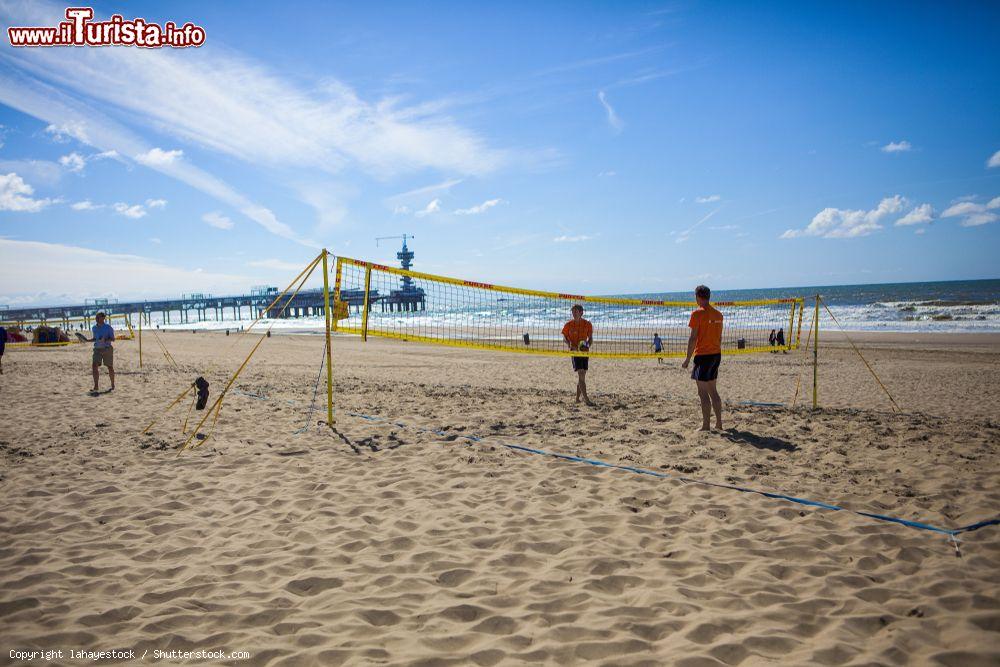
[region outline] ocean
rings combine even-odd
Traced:
[[[815,294],[820,294],[843,328],[849,331],[922,332],[1000,332],[1000,279],[984,280],[796,287],[738,290],[720,290],[712,294],[715,301],[737,301],[797,297],[806,297],[806,322],[812,313],[810,300]],[[163,328],[189,330],[233,329],[251,324],[251,319],[231,320],[194,322],[186,324],[159,325]],[[546,309],[507,311],[507,316],[534,325],[544,321],[565,319],[562,310]],[[419,318],[424,325],[446,327],[468,316],[469,309],[420,313]],[[274,330],[321,331],[323,327],[323,317],[305,317],[274,321]],[[689,301],[693,298],[688,291],[613,295],[639,299]],[[476,309],[475,318],[485,323],[494,315],[480,306]],[[837,328],[824,309],[821,313],[821,328]],[[158,314],[154,314],[154,323],[158,323]]]

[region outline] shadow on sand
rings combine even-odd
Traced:
[[[798,447],[790,442],[782,439],[770,436],[761,436],[747,431],[743,431],[735,429],[731,429],[720,434],[730,441],[741,444],[748,444],[760,449],[765,449],[778,452],[790,452],[798,450]]]

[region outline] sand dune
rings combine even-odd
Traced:
[[[248,659],[212,659],[210,663],[247,665],[592,663],[613,665],[904,664],[993,665],[1000,660],[1000,527],[963,535],[959,554],[945,536],[744,493],[539,457],[502,447],[507,442],[701,479],[776,491],[950,527],[997,516],[1000,505],[997,462],[1000,451],[1000,345],[988,338],[975,346],[869,343],[870,359],[905,411],[896,415],[851,351],[835,346],[823,351],[821,412],[789,407],[803,354],[726,359],[721,385],[732,433],[699,435],[690,380],[672,363],[594,361],[590,380],[597,410],[574,406],[569,361],[466,352],[399,343],[337,339],[334,346],[339,437],[314,424],[323,414],[309,411],[322,350],[319,336],[278,336],[266,342],[227,402],[215,432],[203,446],[177,456],[186,402],[145,437],[138,432],[197,374],[206,374],[215,392],[252,344],[215,334],[164,333],[179,370],[148,352],[140,372],[134,343],[119,344],[119,389],[90,398],[86,348],[9,352],[0,384],[3,399],[0,629],[7,663],[9,649],[134,649],[149,662],[192,664],[188,659],[153,659],[153,651],[247,651]]]

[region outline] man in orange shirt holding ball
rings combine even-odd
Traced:
[[[711,414],[714,407],[716,418],[715,428],[722,431],[722,402],[716,388],[716,383],[721,357],[721,343],[723,324],[723,314],[710,304],[711,291],[707,286],[701,285],[694,290],[699,308],[692,312],[689,322],[691,332],[688,343],[686,358],[681,367],[687,369],[693,354],[695,363],[690,377],[697,381],[698,392],[701,404],[703,419],[702,431],[710,431]]]
[[[581,305],[577,304],[571,308],[572,319],[565,324],[562,330],[562,335],[570,350],[575,351],[588,352],[593,342],[593,328],[591,323],[582,317],[584,310]],[[587,406],[594,406],[593,402],[588,398],[585,378],[589,364],[589,356],[573,356],[572,361],[573,370],[578,374],[578,382],[576,396],[576,402],[580,401],[582,397]]]

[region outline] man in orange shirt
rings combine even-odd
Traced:
[[[716,388],[716,383],[721,357],[721,341],[723,325],[723,315],[710,304],[711,289],[701,284],[694,291],[699,308],[692,312],[689,322],[691,332],[688,343],[686,358],[682,365],[682,369],[687,369],[693,354],[694,366],[691,376],[697,383],[703,418],[702,431],[710,431],[711,414],[714,407],[716,418],[715,428],[722,430],[722,402]]]
[[[562,330],[562,335],[570,350],[587,352],[593,343],[593,328],[591,323],[582,317],[584,310],[581,305],[577,304],[571,308],[572,319],[565,324]],[[589,364],[589,357],[583,356],[573,356],[572,361],[573,370],[578,374],[578,382],[576,396],[577,403],[582,397],[585,403],[590,406],[594,405],[588,396],[585,379]]]

